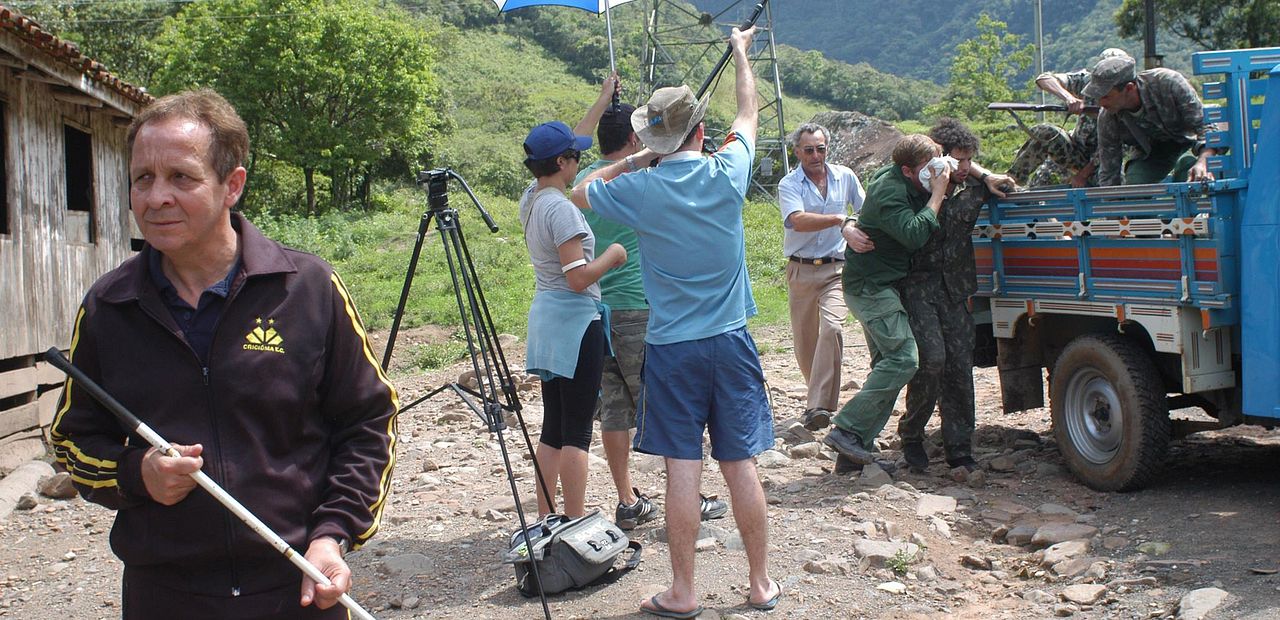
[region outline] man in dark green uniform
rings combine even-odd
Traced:
[[[924,446],[925,428],[937,404],[940,410],[943,444],[948,465],[975,470],[971,444],[975,423],[975,411],[972,366],[974,343],[974,326],[967,299],[976,291],[976,276],[971,233],[980,210],[993,191],[1002,196],[998,186],[1014,184],[1008,176],[992,175],[972,161],[979,148],[979,139],[958,120],[943,118],[930,131],[929,136],[941,146],[943,153],[958,161],[939,216],[940,227],[912,257],[909,272],[897,285],[918,348],[919,368],[907,387],[906,412],[898,424],[905,461],[913,471],[922,472],[928,467],[928,456]]]
[[[862,325],[872,360],[872,368],[861,389],[840,411],[824,443],[855,464],[873,463],[874,439],[887,423],[899,392],[916,372],[918,362],[916,346],[901,299],[893,284],[907,275],[911,254],[924,245],[939,226],[938,215],[949,184],[949,169],[931,177],[927,188],[920,180],[920,173],[939,152],[938,146],[926,135],[909,135],[901,139],[894,149],[891,164],[877,171],[867,185],[867,197],[855,226],[866,233],[876,248],[862,255],[846,248],[846,265],[842,278],[843,293],[848,307]],[[855,225],[851,219],[845,226]]]

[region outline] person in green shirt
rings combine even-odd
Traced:
[[[875,172],[867,186],[867,196],[859,217],[846,223],[863,231],[875,246],[873,252],[859,253],[846,248],[842,285],[846,304],[863,327],[871,357],[871,369],[860,391],[842,407],[824,443],[855,464],[874,463],[874,439],[887,423],[898,394],[916,372],[918,365],[917,347],[901,299],[893,284],[907,275],[912,253],[924,245],[939,226],[938,216],[950,182],[950,167],[933,174],[926,187],[920,180],[920,173],[940,152],[939,146],[926,135],[907,135],[899,141],[892,154],[892,163]]]

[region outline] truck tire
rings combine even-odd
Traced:
[[[1155,476],[1168,447],[1172,426],[1160,377],[1150,357],[1136,344],[1112,334],[1090,334],[1075,338],[1062,352],[1051,373],[1050,395],[1053,432],[1059,448],[1069,468],[1088,486],[1101,491],[1128,491],[1143,487]]]

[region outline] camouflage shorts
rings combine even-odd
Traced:
[[[619,310],[611,313],[610,339],[614,355],[605,357],[601,385],[601,395],[595,417],[600,420],[602,431],[626,431],[636,427],[636,407],[642,383],[641,376],[645,352],[645,339],[649,310]]]

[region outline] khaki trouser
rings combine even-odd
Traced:
[[[789,260],[785,270],[795,357],[808,386],[807,409],[819,408],[834,412],[839,402],[843,345],[843,321],[847,313],[841,289],[842,261],[813,265]]]

